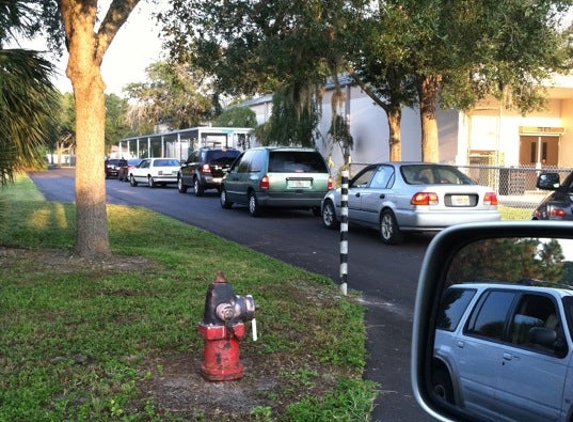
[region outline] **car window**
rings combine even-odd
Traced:
[[[150,161],[149,160],[145,160],[140,164],[140,168],[148,168],[150,164]]]
[[[327,173],[328,170],[323,159],[319,152],[297,151],[270,151],[268,172],[285,173]]]
[[[373,188],[385,189],[390,187],[390,183],[393,178],[394,172],[394,168],[390,166],[383,166],[385,165],[379,167],[374,176],[370,184],[370,187]]]
[[[471,289],[449,288],[445,293],[442,299],[438,315],[437,328],[438,329],[449,331],[455,331],[471,299],[475,296],[476,291],[475,289]]]
[[[353,178],[350,184],[350,187],[358,187],[360,188],[368,186],[369,183],[372,178],[376,172],[378,170],[374,167],[370,168],[368,168],[364,170]]]
[[[517,293],[513,292],[497,291],[487,291],[480,299],[478,304],[473,311],[466,328],[466,334],[475,335],[501,341],[503,337],[505,322],[507,318],[509,311]]]
[[[221,150],[219,151],[210,151],[206,159],[210,164],[227,165],[231,164],[239,154],[239,151],[227,150]]]
[[[250,172],[259,172],[263,171],[265,162],[266,160],[267,152],[263,150],[258,150],[254,155],[252,160],[250,164]]]
[[[471,185],[475,184],[470,178],[456,168],[451,166],[443,166],[435,165],[431,166],[417,165],[405,165],[401,167],[401,172],[405,182],[412,185],[433,185],[444,184],[467,185]]]
[[[157,159],[159,160],[155,160],[154,165],[156,167],[166,167],[179,166],[179,162],[177,160],[171,159]]]
[[[247,151],[243,156],[238,164],[238,168],[237,169],[238,173],[246,173],[250,171],[251,165],[250,164],[255,154],[255,151]]]

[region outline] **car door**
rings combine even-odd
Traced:
[[[224,187],[230,202],[246,203],[246,191],[249,171],[251,167],[251,163],[256,152],[255,150],[248,150],[238,157],[225,177],[224,182]]]
[[[369,185],[377,170],[377,166],[371,166],[364,169],[355,176],[350,182],[348,192],[348,215],[349,221],[361,224],[365,224],[368,220],[365,216],[362,207],[362,200],[367,191]]]
[[[457,375],[461,398],[464,406],[470,413],[483,415],[485,420],[498,420],[499,407],[495,399],[495,392],[499,379],[498,374],[505,362],[500,358],[503,345],[506,322],[517,296],[517,292],[489,289],[484,292],[477,301],[460,336],[456,339],[451,352],[456,363],[458,371]]]
[[[147,181],[147,175],[150,164],[151,159],[144,159],[140,164],[140,165],[132,170],[132,173],[137,183],[138,182],[142,182],[146,183]]]
[[[380,165],[376,170],[372,177],[368,186],[361,190],[361,218],[369,225],[377,226],[380,218],[380,214],[383,204],[391,200],[391,186],[394,179],[394,167],[389,165]]]
[[[547,294],[528,293],[522,295],[512,317],[509,339],[510,343],[499,350],[498,380],[495,397],[499,410],[501,421],[520,421],[537,422],[561,420],[562,410],[566,401],[563,396],[565,381],[568,374],[571,357],[563,329],[563,318],[559,311],[556,300]],[[561,347],[544,347],[538,344],[532,344],[529,340],[529,330],[534,327],[543,327],[556,329]],[[570,404],[567,404],[563,412],[567,412]]]

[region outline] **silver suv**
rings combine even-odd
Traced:
[[[479,420],[490,421],[540,422],[545,421],[571,421],[573,408],[573,347],[571,330],[573,319],[573,290],[566,288],[546,287],[535,285],[477,283],[453,285],[445,291],[439,308],[432,369],[432,385],[435,393],[447,402],[470,416],[479,415]]]

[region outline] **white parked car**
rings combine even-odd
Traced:
[[[180,166],[180,162],[174,158],[148,158],[142,160],[140,164],[130,170],[129,177],[130,184],[134,187],[141,183],[145,183],[152,188],[158,185],[163,186],[167,184],[177,184],[177,176]]]
[[[455,167],[441,164],[413,162],[389,162],[369,165],[361,171],[349,182],[348,197],[348,222],[376,228],[380,233],[383,243],[396,244],[402,241],[404,232],[437,232],[451,225],[462,223],[498,221],[501,217],[497,207],[497,195],[492,188],[478,185]],[[321,212],[324,225],[329,228],[339,227],[341,212],[341,188],[327,192],[322,202]]]

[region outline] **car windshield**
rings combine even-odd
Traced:
[[[322,157],[318,152],[298,151],[271,151],[268,171],[278,173],[327,173],[328,170]]]
[[[179,167],[180,165],[179,161],[178,161],[174,159],[157,159],[159,160],[155,160],[154,166],[157,167]]]
[[[471,185],[475,184],[471,179],[456,168],[451,166],[431,165],[433,166],[415,165],[405,165],[401,167],[401,172],[405,182],[412,185],[438,185],[442,184],[465,185]]]

